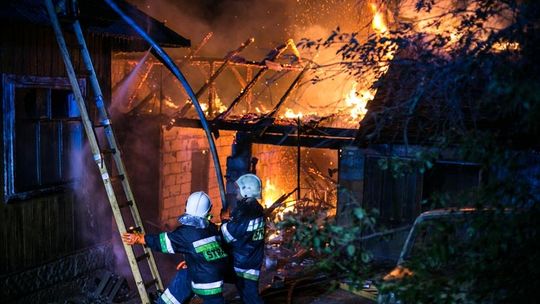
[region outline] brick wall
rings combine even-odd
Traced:
[[[176,218],[185,211],[185,202],[191,191],[191,179],[192,169],[197,170],[202,170],[202,168],[192,168],[192,151],[208,151],[208,142],[203,130],[188,128],[174,128],[170,130],[162,129],[162,135],[160,187],[161,191],[160,198],[161,203],[160,208],[160,219],[162,226],[171,228],[177,225]],[[219,211],[221,208],[221,203],[217,181],[215,173],[214,164],[210,155],[209,160],[210,163],[209,168],[208,193],[213,203],[212,215],[219,220]],[[220,137],[216,141],[221,167],[224,175],[226,168],[226,158],[231,154],[231,147],[234,137],[234,132],[230,132],[220,131]]]
[[[192,152],[208,150],[208,143],[203,131],[199,129],[183,128],[174,128],[168,131],[163,128],[162,137],[160,187],[161,191],[160,220],[162,226],[169,229],[177,226],[176,218],[185,211],[185,201],[191,192],[192,158]],[[263,183],[263,200],[273,201],[283,194],[292,191],[296,186],[296,147],[288,147],[258,144],[254,144],[252,150],[252,156],[258,158],[257,173]],[[226,174],[226,159],[231,153],[231,148],[234,138],[235,132],[220,131],[220,137],[216,142],[222,173]],[[219,219],[219,212],[221,204],[213,162],[209,156],[208,193],[213,203],[212,213],[215,219]],[[337,154],[326,151],[332,155],[315,158],[318,166],[326,172],[326,163],[330,160],[337,163]],[[303,165],[306,160],[313,159],[312,155],[316,150],[302,148]],[[302,179],[306,177],[307,172],[302,172]],[[307,187],[302,180],[302,187]],[[204,170],[198,167],[194,170]],[[273,186],[268,188],[268,182]],[[292,199],[296,198],[293,194]]]

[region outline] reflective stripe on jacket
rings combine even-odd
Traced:
[[[238,216],[233,216],[230,221],[222,224],[221,231],[225,242],[229,244],[232,253],[234,269],[237,276],[252,280],[258,280],[264,256],[264,244],[265,224],[262,207],[255,199],[253,203],[244,204],[240,201],[236,208],[249,208],[249,212],[234,212],[239,210],[233,210],[232,214]]]
[[[189,274],[192,280],[192,288],[195,293],[201,295],[210,295],[222,292],[223,280],[223,275],[227,265],[227,255],[223,249],[221,237],[217,228],[212,222],[205,228],[198,228],[187,225],[182,225],[171,232],[163,232],[156,235],[145,235],[146,245],[156,251],[167,253],[180,253],[184,254]]]

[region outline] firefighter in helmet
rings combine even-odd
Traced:
[[[184,254],[187,269],[179,266],[176,276],[158,300],[158,303],[188,303],[195,293],[207,303],[225,303],[222,293],[223,285],[223,275],[227,265],[227,256],[222,247],[220,232],[215,225],[208,220],[208,215],[212,207],[210,200],[207,194],[203,192],[193,192],[187,200],[185,213],[178,218],[180,226],[171,232],[164,232],[154,235],[146,235],[138,233],[127,233],[122,236],[123,241],[129,245],[139,244],[149,246],[152,250],[170,254],[179,253]]]
[[[230,246],[230,250],[232,257],[234,270],[236,277],[235,283],[241,298],[243,302],[247,304],[258,303],[264,303],[258,292],[258,285],[260,272],[264,256],[264,239],[265,229],[264,210],[257,200],[261,198],[261,181],[255,174],[246,174],[237,179],[235,183],[238,188],[237,195],[238,202],[235,208],[231,212],[231,216],[230,220],[222,219],[221,232],[226,243]]]

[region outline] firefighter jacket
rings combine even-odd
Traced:
[[[232,211],[231,220],[222,224],[221,229],[224,239],[229,245],[232,253],[234,270],[237,276],[252,280],[258,280],[264,256],[264,239],[265,225],[263,208],[256,199],[248,198],[243,200],[238,203],[236,208]]]
[[[223,277],[227,264],[227,255],[222,248],[221,237],[217,228],[213,223],[207,221],[203,224],[194,222],[189,218],[185,221],[186,215],[179,218],[180,226],[172,232],[163,232],[156,235],[145,235],[145,241],[147,246],[156,251],[173,254],[178,253],[184,254],[189,274],[192,280],[192,289],[194,293],[201,295],[212,295],[221,293],[223,286]]]

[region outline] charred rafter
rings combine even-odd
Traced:
[[[239,121],[225,120],[215,120],[211,122],[214,131],[223,130],[247,132],[253,135],[253,143],[287,146],[298,146],[298,127],[296,123],[286,124],[280,124],[272,123],[268,125],[264,123],[251,123]],[[302,125],[299,136],[300,140],[300,145],[304,147],[321,148],[338,149],[346,145],[350,145],[356,136],[357,130],[353,129],[322,127],[311,127],[307,125]],[[189,119],[183,118],[175,122],[175,127],[198,128],[202,128],[200,121],[196,119]],[[265,127],[267,128],[262,136],[257,136]]]
[[[309,69],[311,65],[312,64],[308,63],[291,84],[279,101],[276,105],[269,113],[265,115],[263,119],[271,122],[272,123],[274,122],[275,118],[274,118],[276,114],[280,108],[288,98],[290,96],[291,92],[295,90],[298,86],[298,83],[302,80],[306,73]],[[264,134],[267,130],[269,126],[270,125],[266,125],[258,135],[258,137],[260,137],[264,135]]]
[[[195,96],[198,98],[213,84],[216,79],[225,69],[230,61],[241,52],[254,41],[254,38],[249,38],[236,49],[229,53],[219,67],[210,77],[200,89],[196,92]],[[171,118],[169,123],[167,127],[169,129],[173,126],[176,120],[184,116],[191,107],[193,103],[188,102]],[[213,65],[210,66],[213,67]]]
[[[217,117],[219,120],[226,118],[231,112],[234,106],[240,102],[251,90],[255,85],[269,69],[269,67],[265,65],[265,66],[261,68],[253,78],[241,92],[233,101],[226,110]],[[273,61],[275,60],[287,49],[288,45],[286,44],[275,49],[273,53],[264,60],[264,62]]]

